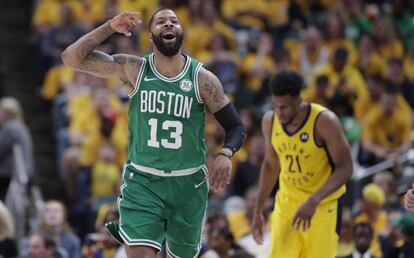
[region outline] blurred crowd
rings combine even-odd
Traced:
[[[151,52],[151,45],[148,39],[148,21],[154,11],[163,6],[175,10],[185,31],[184,52],[199,60],[219,78],[227,94],[237,107],[249,135],[246,143],[233,159],[232,182],[224,193],[210,193],[203,245],[201,256],[206,258],[225,257],[266,257],[270,239],[269,222],[265,230],[265,245],[257,246],[252,238],[249,226],[253,209],[258,193],[258,179],[264,154],[264,140],[260,130],[260,121],[263,114],[271,108],[267,85],[270,76],[285,69],[299,72],[305,79],[307,86],[302,95],[305,100],[321,104],[333,110],[340,118],[344,131],[353,151],[354,163],[361,167],[369,167],[387,160],[395,161],[412,147],[414,92],[414,2],[404,0],[384,1],[340,0],[43,0],[38,0],[33,11],[33,35],[38,51],[36,71],[42,75],[41,94],[45,101],[52,102],[53,130],[56,141],[56,170],[64,188],[66,199],[61,201],[51,200],[45,203],[38,229],[18,244],[20,257],[97,257],[126,257],[122,247],[104,230],[103,223],[119,219],[116,203],[121,177],[122,164],[126,160],[128,139],[127,126],[128,94],[118,79],[103,79],[75,71],[63,65],[59,54],[72,42],[122,11],[140,11],[143,22],[134,31],[131,37],[114,34],[99,46],[99,50],[109,53],[124,53],[141,56]],[[338,256],[345,257],[369,249],[374,258],[414,257],[414,214],[405,212],[401,202],[400,182],[406,180],[406,173],[414,174],[411,166],[402,165],[397,162],[389,171],[382,171],[362,180],[354,180],[348,184],[348,192],[344,198],[343,219]],[[225,133],[208,112],[206,119],[207,166],[211,166],[213,156],[219,149]],[[0,219],[0,258],[5,249],[13,238],[12,219],[2,215]],[[7,101],[0,101],[0,113],[11,113],[11,121],[18,120],[18,108],[7,106]],[[1,173],[3,161],[0,154],[0,184],[8,184],[11,175]],[[265,218],[271,214],[274,200],[269,198]],[[2,129],[9,120],[0,118]]]

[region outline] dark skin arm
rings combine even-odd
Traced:
[[[320,114],[316,122],[316,133],[317,141],[321,141],[325,145],[327,150],[331,157],[334,164],[334,169],[331,175],[323,186],[309,197],[308,200],[304,202],[293,217],[292,225],[298,230],[302,227],[303,232],[310,227],[311,220],[317,207],[321,201],[344,185],[352,176],[353,166],[352,159],[349,146],[343,133],[340,122],[334,113],[330,111],[325,111]]]
[[[264,116],[262,120],[262,132],[264,136],[265,140],[265,156],[261,167],[258,199],[257,200],[254,211],[252,225],[252,232],[256,243],[261,244],[263,243],[263,230],[264,220],[262,212],[265,204],[267,200],[277,181],[280,170],[279,160],[277,155],[271,143],[271,132],[274,113],[273,111],[268,111]]]
[[[201,97],[204,101],[211,112],[214,113],[220,110],[228,104],[229,100],[224,93],[224,91],[220,81],[218,79],[214,74],[204,68],[201,68],[198,79],[198,83]],[[232,164],[230,159],[221,155],[217,155],[214,161],[214,165],[213,170],[209,172],[208,177],[209,183],[213,190],[218,191],[224,191],[225,185],[230,183],[231,176],[231,172]],[[226,148],[222,148],[221,152],[225,153],[230,156],[233,154],[232,150]]]
[[[125,54],[121,54],[109,55],[101,51],[95,50],[103,41],[115,32],[123,33],[128,36],[131,36],[131,31],[136,24],[141,22],[139,13],[133,12],[124,12],[111,19],[99,27],[88,33],[69,46],[62,54],[62,59],[65,64],[79,71],[85,72],[96,76],[105,78],[110,77],[117,77],[133,90],[138,73],[142,63],[142,58]]]

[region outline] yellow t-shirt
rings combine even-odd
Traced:
[[[411,80],[414,80],[414,58],[407,57],[404,61],[404,72],[406,77]]]
[[[323,146],[318,146],[314,139],[315,122],[318,115],[326,109],[321,106],[313,103],[309,105],[307,118],[301,127],[295,133],[288,133],[279,122],[277,116],[274,117],[273,122],[271,138],[272,145],[279,158],[280,168],[279,180],[280,184],[280,192],[295,200],[304,201],[308,199],[310,195],[322,187],[326,182],[332,173],[332,169],[327,151]],[[322,202],[323,203],[337,199],[345,193],[345,186],[344,186],[325,198]]]
[[[46,74],[41,93],[43,98],[47,100],[52,100],[62,89],[63,84],[70,82],[73,79],[75,71],[65,65],[58,65],[51,68],[50,68]]]
[[[76,99],[73,104],[69,103],[69,110],[71,117],[69,128],[70,132],[85,134],[85,139],[82,146],[82,153],[80,159],[80,164],[84,166],[91,166],[96,161],[99,147],[104,140],[104,139],[100,132],[101,120],[99,116],[94,108],[89,96],[83,96]],[[116,113],[117,111],[117,119],[111,134],[110,139],[115,145],[118,153],[117,158],[118,165],[122,165],[127,156],[127,144],[128,140],[126,132],[127,132],[127,116],[125,111],[121,107],[115,96],[112,96],[111,101],[111,105]]]
[[[265,25],[261,19],[254,17],[250,15],[237,15],[240,13],[253,10],[253,11],[258,12],[265,16],[269,13],[269,4],[264,0],[242,0],[244,1],[236,0],[222,0],[222,13],[225,18],[229,20],[236,20],[238,24],[246,26],[258,28],[259,30],[263,29]]]
[[[388,221],[388,216],[386,212],[385,211],[381,211],[376,221],[371,221],[367,215],[368,214],[361,214],[354,218],[354,224],[361,223],[369,223],[373,227],[374,233],[374,238],[371,244],[370,250],[373,256],[378,257],[382,257],[382,255],[380,243],[379,238],[378,239],[379,234],[386,230]]]
[[[344,67],[344,69],[340,72],[336,71],[331,64],[327,64],[327,65],[320,69],[316,70],[312,77],[313,78],[309,86],[303,93],[303,97],[311,96],[315,89],[315,82],[316,78],[320,75],[326,75],[329,80],[328,95],[329,97],[333,95],[335,91],[335,88],[341,79],[343,78],[348,86],[356,91],[358,98],[362,97],[368,94],[366,87],[365,82],[361,74],[357,69],[353,67],[348,65]]]
[[[380,45],[378,51],[385,59],[386,60],[390,59],[391,58],[403,58],[404,56],[404,50],[403,45],[399,40],[395,40],[389,43]]]
[[[246,88],[252,91],[257,91],[261,89],[263,81],[267,75],[275,73],[276,69],[276,66],[272,58],[269,56],[264,57],[264,60],[258,61],[258,57],[255,53],[251,53],[246,56],[243,60],[240,67],[241,72],[245,78],[244,84]],[[258,63],[256,62],[260,62],[258,69],[260,73],[260,75],[252,71]]]
[[[55,0],[42,0],[37,4],[33,18],[33,22],[35,26],[40,26],[44,25],[51,26],[55,26],[60,23],[61,13],[61,8],[62,4],[61,1]],[[73,12],[76,21],[77,20],[81,19],[84,14],[85,16],[85,9],[81,1],[73,0],[69,0],[65,2]]]
[[[232,47],[234,46],[233,40],[234,40],[233,32],[232,28],[231,28],[221,21],[217,19],[212,26],[204,23],[199,23],[191,25],[186,28],[186,34],[183,45],[186,50],[194,56],[198,55],[200,53],[205,50],[212,39],[217,33],[224,35]]]
[[[121,177],[120,167],[115,163],[106,163],[100,160],[98,160],[93,166],[92,170],[91,191],[93,197],[98,198],[111,196],[116,194],[116,189],[118,185],[118,182]]]
[[[227,219],[229,223],[229,227],[236,241],[240,240],[242,238],[248,234],[250,233],[250,228],[248,220],[246,216],[246,212],[244,211],[240,211],[242,212],[237,212],[231,213],[227,215]]]
[[[385,116],[381,107],[381,106],[376,107],[372,109],[369,113],[365,115],[363,131],[362,138],[364,140],[368,140],[376,144],[384,147],[390,149],[397,148],[410,139],[411,127],[411,118],[409,114],[401,101],[396,100],[402,104],[398,104],[395,110],[391,116]]]
[[[339,40],[325,41],[325,46],[330,50],[331,58],[332,58],[337,48],[343,48],[347,49],[348,53],[348,57],[347,62],[348,65],[355,65],[358,59],[358,54],[354,45],[352,41],[347,39],[341,39]]]

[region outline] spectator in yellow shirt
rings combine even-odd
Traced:
[[[327,36],[326,34],[325,44],[329,49],[332,57],[337,49],[340,48],[344,48],[347,50],[348,54],[347,64],[352,65],[356,64],[357,60],[357,52],[354,45],[352,41],[345,38],[345,27],[342,21],[339,17],[332,13],[329,16],[326,23],[327,25],[326,30]]]
[[[310,96],[308,96],[305,100],[309,102],[316,103],[324,106],[328,106],[329,100],[328,91],[327,91],[329,87],[329,78],[325,75],[321,75],[317,77],[316,76],[315,89]]]
[[[366,116],[363,126],[362,144],[363,148],[362,162],[371,165],[383,160],[395,158],[398,154],[407,150],[411,144],[410,138],[411,128],[411,122],[409,114],[404,111],[398,104],[397,88],[388,84],[381,98],[381,108],[371,110]]]
[[[86,108],[81,112],[82,116],[76,116],[76,119],[72,119],[70,124],[69,137],[70,147],[63,153],[63,172],[65,180],[67,193],[70,200],[74,195],[74,183],[80,167],[91,167],[97,159],[98,151],[100,144],[105,140],[110,140],[117,146],[117,161],[125,158],[127,146],[127,136],[125,133],[127,130],[127,123],[120,110],[113,110],[110,104],[110,91],[106,88],[102,87],[94,90],[92,94],[93,98],[93,107],[89,110]]]
[[[383,18],[378,20],[375,24],[373,32],[373,36],[376,42],[377,50],[383,57],[387,60],[391,58],[403,58],[404,54],[404,50],[403,45],[398,39],[395,32],[394,28],[389,20]]]
[[[234,45],[233,40],[234,37],[233,33],[233,29],[224,23],[220,18],[217,10],[212,0],[206,0],[202,2],[200,7],[202,11],[201,16],[197,22],[186,28],[186,37],[184,41],[184,48],[193,55],[196,56],[207,48],[208,44],[211,42],[213,37],[218,33],[225,35],[225,36],[231,45],[232,49]]]
[[[363,223],[367,223],[371,225],[374,231],[374,237],[371,243],[370,250],[372,254],[376,257],[382,257],[382,255],[380,243],[379,236],[384,233],[387,228],[388,224],[388,216],[382,207],[385,201],[385,195],[382,189],[376,184],[370,183],[362,188],[362,199],[360,202],[360,207],[361,213],[354,218],[354,224]]]
[[[119,184],[121,177],[121,172],[119,167],[116,161],[117,152],[116,147],[109,141],[105,141],[107,142],[102,143],[99,149],[98,160],[94,163],[92,167],[91,184],[91,192],[94,204],[99,203],[103,201],[108,200],[116,195]]]
[[[360,40],[358,52],[358,66],[362,74],[366,76],[381,75],[385,74],[386,62],[385,58],[376,51],[374,40],[371,36],[367,35],[363,35]]]
[[[414,108],[414,83],[408,79],[404,73],[403,66],[403,60],[398,58],[392,58],[388,60],[387,71],[387,79],[389,79],[398,89],[400,91],[406,102],[410,107],[410,113]]]
[[[381,75],[374,75],[367,78],[367,86],[368,94],[364,96],[357,99],[354,106],[354,114],[360,123],[363,123],[367,114],[372,110],[380,108],[380,103],[381,97],[385,87],[386,83],[384,79]]]
[[[315,26],[311,26],[306,29],[304,37],[303,42],[292,54],[293,58],[293,64],[296,69],[305,79],[308,84],[311,79],[311,75],[318,69],[326,65],[329,61],[329,49],[322,44],[321,37],[319,30]]]
[[[262,87],[264,79],[268,77],[276,71],[276,66],[274,62],[272,53],[274,48],[271,36],[269,34],[263,33],[259,39],[254,47],[254,51],[245,56],[240,68],[244,82],[245,89],[246,89],[250,92],[257,93]]]
[[[222,3],[222,12],[224,17],[229,24],[238,29],[240,29],[252,27],[260,30],[264,29],[267,20],[267,16],[269,8],[269,4],[263,0],[245,0],[241,1],[237,0],[223,0]]]
[[[340,93],[340,94],[345,96],[352,102],[358,98],[363,96],[367,94],[367,92],[364,79],[358,70],[352,66],[346,65],[348,57],[348,52],[346,48],[338,48],[335,52],[332,61],[323,67],[323,68],[316,70],[313,76],[315,78],[320,75],[324,75],[328,77],[329,81],[328,96],[331,97],[336,93]],[[316,80],[312,80],[311,83],[304,93],[304,97],[310,96],[315,89],[314,81]]]

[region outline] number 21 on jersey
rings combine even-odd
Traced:
[[[150,128],[150,136],[146,144],[151,147],[160,148],[160,143],[163,148],[172,149],[177,149],[181,148],[182,144],[182,140],[183,124],[179,121],[171,120],[167,120],[162,123],[162,130],[170,131],[172,129],[170,133],[170,139],[157,139],[158,119],[152,118],[148,121]]]

